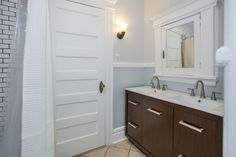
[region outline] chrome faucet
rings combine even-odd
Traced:
[[[160,85],[160,81],[158,76],[153,76],[153,77],[150,83],[152,88],[161,89]],[[157,85],[155,86],[154,82],[155,78],[157,81]]]
[[[197,91],[199,83],[201,84],[201,87],[200,98],[206,98],[205,93],[204,84],[202,80],[198,80],[195,85],[195,88]]]

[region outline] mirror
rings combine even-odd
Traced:
[[[182,25],[171,28],[166,30],[166,62],[167,68],[194,68],[194,60],[195,62],[194,53],[195,53],[194,50],[195,50],[194,45],[194,22],[190,22]]]

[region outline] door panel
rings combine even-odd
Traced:
[[[181,35],[180,35],[176,33],[171,31],[167,31],[167,42],[168,40],[167,49],[167,66],[170,68],[182,67],[182,63],[181,48]]]
[[[76,71],[81,70],[88,70],[92,71],[93,69],[93,71],[97,69],[98,63],[97,58],[68,58],[58,57],[56,60],[56,70],[59,71],[69,71],[78,70]]]
[[[54,65],[54,89],[55,117],[56,151],[56,157],[68,157],[105,145],[104,124],[104,95],[99,93],[99,82],[104,81],[105,75],[103,47],[104,47],[104,10],[83,5],[69,1],[63,0],[52,0],[50,3],[51,24]]]
[[[97,128],[95,121],[94,123],[90,123],[85,125],[81,124],[83,125],[78,125],[66,128],[58,129],[56,132],[57,139],[56,140],[58,144],[60,141],[64,141],[73,140],[75,136],[76,137],[80,137],[87,136],[89,134],[93,134],[96,129],[96,126]]]
[[[86,102],[80,102],[72,103],[64,105],[57,105],[56,110],[56,117],[58,117],[58,119],[63,119],[70,116],[74,117],[74,116],[83,114],[96,113],[98,109],[97,108],[98,105],[96,101],[90,101],[88,102],[84,101]]]

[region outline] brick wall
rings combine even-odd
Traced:
[[[6,114],[7,106],[6,107],[7,101],[8,81],[9,64],[11,60],[11,54],[14,53],[15,49],[15,38],[16,20],[17,4],[17,0],[0,0],[0,139],[3,135],[4,131],[4,123]]]

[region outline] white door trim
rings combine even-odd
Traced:
[[[236,88],[231,87],[235,87],[236,73],[235,74],[236,68],[236,47],[235,43],[236,37],[236,15],[235,17],[236,11],[236,1],[234,0],[225,0],[224,5],[225,3],[225,23],[224,21],[225,27],[225,36],[224,41],[225,39],[224,47],[220,49],[217,53],[218,56],[216,56],[219,62],[225,65],[225,81],[224,79],[225,85],[225,90],[224,88],[225,94],[225,103],[224,124],[224,137],[223,156],[226,157],[235,157],[236,155],[236,135],[235,137],[236,129],[236,125],[235,121],[236,117],[236,99],[235,95],[236,91]],[[221,60],[219,60],[220,56],[221,56],[225,57]]]
[[[113,25],[114,9],[106,7],[105,10],[105,20],[106,30],[105,34],[107,43],[106,45],[107,45],[105,57],[107,58],[106,65],[106,78],[105,103],[105,139],[106,137],[105,141],[106,145],[110,145],[112,143],[113,123],[113,29]]]

